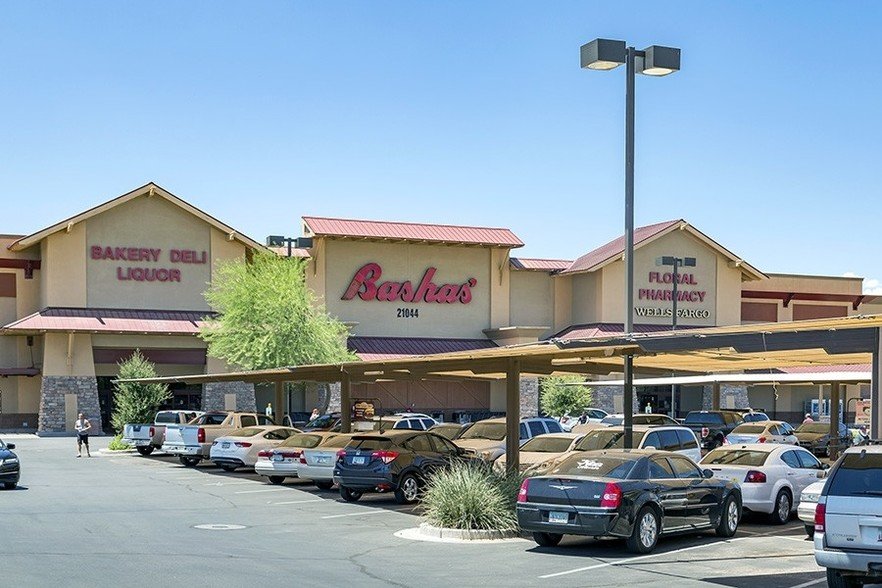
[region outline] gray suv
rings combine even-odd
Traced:
[[[814,550],[816,562],[827,569],[827,581],[830,588],[844,588],[882,581],[882,445],[850,447],[833,467],[817,504],[815,514]]]

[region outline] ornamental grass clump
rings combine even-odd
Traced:
[[[513,531],[518,528],[515,507],[517,491],[521,482],[521,476],[496,472],[488,465],[468,463],[455,463],[450,468],[436,472],[428,482],[422,501],[423,515],[432,526],[466,530],[486,530]]]

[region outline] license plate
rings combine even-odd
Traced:
[[[355,465],[362,465],[366,464],[367,460],[367,456],[356,456],[352,458],[352,464]]]
[[[222,448],[227,449],[230,447],[230,443],[228,442],[223,442],[222,444]]]
[[[277,455],[273,455],[272,460],[272,461],[277,462],[282,462],[284,459],[285,458],[281,455],[275,454]]]
[[[567,524],[569,520],[569,516],[568,513],[564,512],[550,511],[548,518],[548,522],[554,524]]]
[[[326,464],[330,463],[330,457],[324,456],[318,456],[316,462],[319,464]]]

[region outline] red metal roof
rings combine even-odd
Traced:
[[[599,338],[620,336],[624,334],[624,325],[621,323],[590,323],[592,324],[571,325],[550,338],[555,339],[569,340]],[[671,332],[671,325],[662,325],[640,324],[634,326],[634,333],[650,333]],[[679,326],[678,329],[684,330],[696,327],[686,326]]]
[[[567,268],[560,273],[564,274],[593,271],[599,265],[613,258],[619,257],[624,253],[625,243],[625,238],[622,236],[578,258]],[[678,219],[637,228],[634,232],[634,243],[635,247],[644,241],[652,238],[664,231],[683,222],[680,218]]]
[[[348,342],[349,350],[355,352],[359,358],[366,361],[373,360],[394,359],[409,356],[418,356],[460,351],[484,349],[496,347],[493,342],[485,339],[416,338],[385,337],[349,337]]]
[[[510,261],[512,268],[520,270],[547,271],[551,272],[563,270],[569,267],[574,262],[567,260],[529,258],[517,257],[519,258],[511,258]]]
[[[399,222],[358,220],[315,217],[302,217],[305,224],[314,235],[338,237],[448,243],[475,245],[487,245],[509,247],[520,247],[524,244],[510,229]]]
[[[73,308],[49,307],[0,328],[0,332],[10,333],[59,332],[120,333],[137,333],[183,335],[197,335],[204,318],[216,316],[214,312],[202,311],[184,311],[162,310]]]
[[[787,367],[779,368],[774,371],[781,373],[794,374],[814,374],[846,372],[859,372],[857,373],[870,372],[872,369],[871,364],[844,364],[842,365],[819,365],[809,366]]]

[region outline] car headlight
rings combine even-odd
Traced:
[[[18,458],[5,458],[7,459],[0,460],[0,465],[7,465],[18,464],[19,462]]]
[[[803,493],[801,496],[801,501],[804,502],[817,503],[820,495],[818,494]]]

